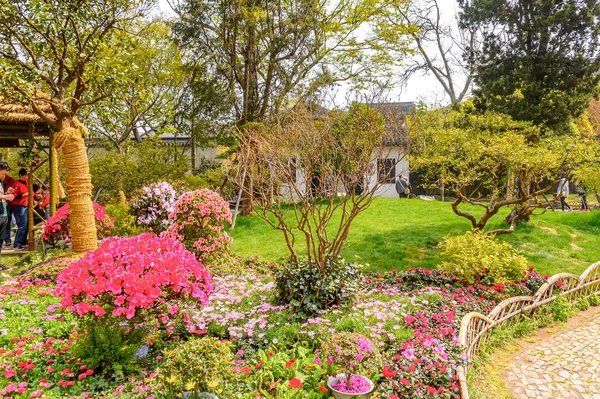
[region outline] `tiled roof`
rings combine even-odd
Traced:
[[[384,139],[383,144],[387,146],[403,146],[408,144],[408,137],[406,131],[405,115],[411,113],[415,105],[415,102],[391,102],[389,103],[370,103],[368,105],[377,110],[384,116],[387,133]]]

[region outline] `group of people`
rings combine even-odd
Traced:
[[[28,243],[28,213],[29,199],[28,182],[29,176],[27,170],[23,168],[19,170],[18,180],[8,175],[11,169],[8,163],[4,162],[0,162],[0,237],[4,242],[4,247],[12,247],[16,250],[21,250],[26,248]],[[50,197],[48,188],[44,186],[33,185],[35,215],[39,220],[43,219],[39,215],[46,217],[49,206]],[[13,218],[18,230],[11,242],[11,226]]]

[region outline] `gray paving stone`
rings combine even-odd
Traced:
[[[557,399],[600,399],[600,313],[580,325],[555,333],[533,348],[517,353],[510,363],[506,377],[516,399],[552,398]]]

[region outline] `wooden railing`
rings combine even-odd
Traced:
[[[464,316],[461,323],[459,335],[460,343],[464,348],[467,356],[466,365],[459,366],[457,371],[460,383],[461,399],[469,399],[468,387],[466,379],[467,373],[472,365],[473,358],[479,354],[479,349],[489,333],[495,328],[520,322],[522,315],[530,315],[537,309],[552,302],[559,297],[564,296],[571,300],[583,297],[589,297],[600,292],[600,261],[592,265],[579,277],[569,273],[559,273],[549,278],[538,290],[533,296],[523,296],[508,298],[497,305],[487,316],[476,312],[469,313]]]

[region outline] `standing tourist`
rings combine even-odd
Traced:
[[[5,229],[7,228],[9,219],[8,218],[8,210],[7,201],[11,201],[14,199],[14,195],[12,194],[13,188],[7,188],[5,192],[5,187],[3,182],[7,175],[10,170],[10,166],[5,162],[0,162],[0,237],[3,237]],[[7,268],[0,264],[0,270]],[[0,244],[0,254],[2,247]]]
[[[19,250],[24,249],[27,244],[28,220],[28,180],[29,176],[25,168],[19,169],[19,178],[14,185],[14,189],[13,193],[15,197],[12,203],[12,212],[14,215],[18,230],[15,236],[14,243],[14,249]]]
[[[402,174],[400,176],[396,178],[395,185],[396,190],[399,196],[399,198],[407,198],[410,193],[412,189],[412,188],[407,178]]]

